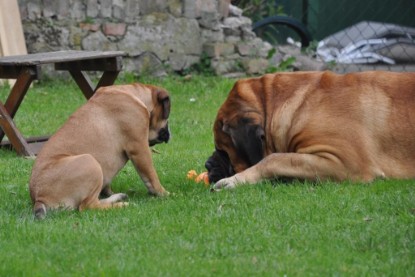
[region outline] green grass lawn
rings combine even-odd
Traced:
[[[172,110],[169,123],[172,134],[171,142],[155,147],[162,154],[154,154],[154,162],[163,186],[172,193],[170,197],[162,199],[150,197],[130,162],[113,181],[112,190],[129,194],[130,206],[122,209],[78,212],[73,211],[49,212],[45,221],[34,221],[27,187],[33,161],[18,156],[12,151],[0,149],[0,276],[415,276],[415,181],[381,180],[371,184],[325,183],[319,185],[296,183],[288,185],[280,183],[263,183],[256,186],[241,187],[235,190],[212,193],[203,185],[186,180],[186,172],[192,168],[199,172],[204,170],[204,162],[213,150],[212,125],[217,111],[233,84],[234,80],[214,77],[194,77],[188,82],[179,76],[165,79],[148,79],[140,81],[162,86],[171,92]],[[72,81],[49,80],[35,85],[30,90],[15,118],[17,125],[27,137],[53,133],[75,109],[86,101]],[[0,87],[0,100],[4,102],[8,91],[8,87]],[[124,83],[132,82],[134,77],[123,76],[117,81]]]

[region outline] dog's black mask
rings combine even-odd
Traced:
[[[165,126],[167,127],[160,129],[160,130],[158,134],[158,139],[159,141],[167,143],[169,141],[170,137],[170,133],[168,125]]]
[[[208,176],[210,183],[215,183],[220,180],[227,177],[233,176],[235,173],[230,161],[229,157],[225,151],[217,150],[215,150],[211,156],[208,159],[205,164],[205,166],[208,171]]]
[[[153,140],[150,140],[149,143],[150,146],[153,146],[157,144],[165,142],[166,143],[169,141],[170,137],[170,133],[169,128],[167,123],[166,126],[163,128],[159,130],[157,138]]]

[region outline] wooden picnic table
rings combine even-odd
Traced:
[[[47,136],[35,138],[25,138],[14,124],[13,119],[18,109],[32,82],[40,78],[40,69],[42,65],[49,64],[54,64],[55,70],[68,71],[79,87],[86,98],[89,99],[95,92],[97,88],[113,84],[122,68],[122,58],[126,53],[119,51],[62,51],[0,57],[0,79],[17,79],[11,90],[5,103],[0,102],[0,143],[2,146],[7,145],[11,145],[19,155],[28,156],[35,156],[40,149],[42,143],[48,139]],[[96,86],[94,86],[88,76],[84,71],[98,71],[103,73]],[[5,135],[8,137],[9,141],[2,141]]]

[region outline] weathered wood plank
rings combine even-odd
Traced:
[[[71,71],[69,70],[92,71],[120,71],[122,68],[122,57],[118,56],[116,57],[108,57],[90,60],[91,59],[85,60],[67,61],[63,62],[59,62],[55,63],[55,70],[66,70]]]
[[[27,50],[25,42],[21,20],[20,13],[17,0],[8,0],[6,1],[0,1],[0,56],[16,55],[20,55],[27,54]],[[3,78],[11,78],[8,81],[10,85],[14,85],[14,77],[7,77],[6,73]]]
[[[8,0],[6,1],[0,1],[0,43],[2,55],[6,56],[11,55],[18,55],[27,54],[27,51],[21,21],[20,13],[18,5],[17,0]]]
[[[35,73],[34,74],[34,79],[39,79],[40,75],[40,68],[38,65],[22,66],[16,66],[8,65],[4,66],[0,65],[0,78],[7,79],[17,79],[23,70],[30,70]]]
[[[49,52],[43,53],[39,53],[24,55],[19,55],[3,57],[0,58],[0,65],[35,65],[53,63],[61,63],[65,62],[78,61],[98,59],[102,59],[114,57],[121,57],[125,55],[125,53],[120,51],[84,51],[67,50],[63,51]]]

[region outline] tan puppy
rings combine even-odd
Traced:
[[[169,95],[164,89],[149,85],[133,84],[106,87],[100,88],[86,104],[77,110],[59,130],[49,139],[40,152],[33,167],[29,186],[31,198],[34,204],[34,213],[37,218],[45,218],[47,208],[53,209],[62,207],[72,209],[102,209],[126,205],[123,201],[128,196],[122,193],[112,194],[110,187],[111,180],[130,159],[150,193],[157,196],[169,194],[161,185],[156,172],[153,166],[150,145],[169,141],[168,118],[170,111],[170,102]],[[99,196],[101,192],[109,198],[99,200]]]
[[[328,180],[340,181],[348,179],[355,181],[369,182],[377,178],[415,178],[415,73],[368,72],[339,75],[329,72],[289,73],[269,74],[259,78],[253,78],[238,81],[219,110],[213,127],[216,150],[206,163],[210,181],[215,182],[214,189],[231,188],[244,183],[253,184],[265,179],[284,178],[304,179],[313,181]]]

